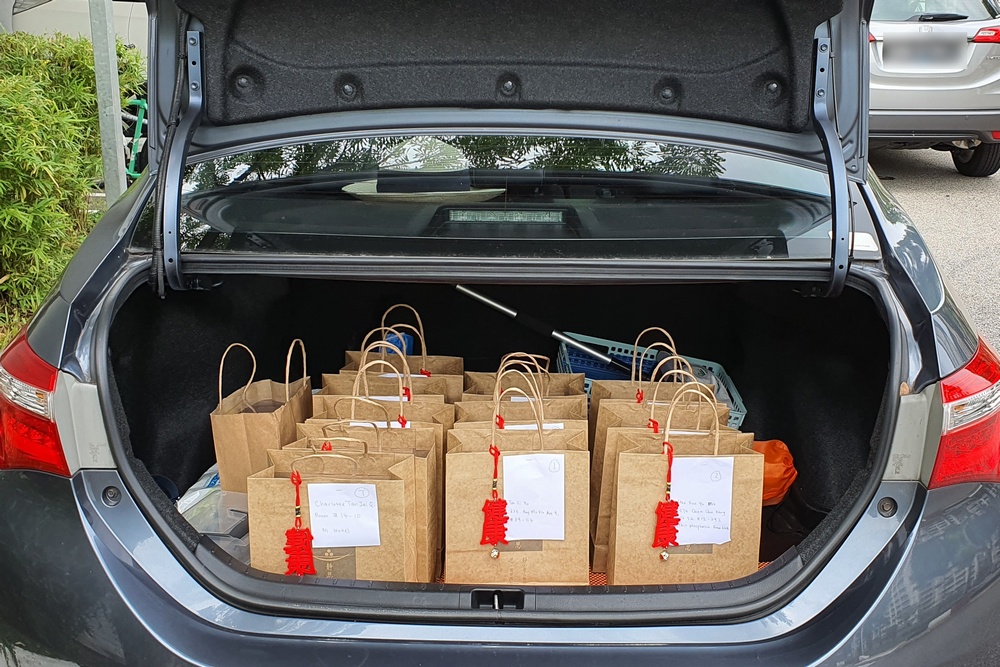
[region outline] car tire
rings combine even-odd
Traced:
[[[983,143],[970,150],[952,150],[952,156],[956,169],[963,175],[973,177],[988,177],[1000,171],[1000,143]]]

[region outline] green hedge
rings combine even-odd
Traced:
[[[50,38],[14,32],[0,35],[0,341],[6,342],[31,316],[89,230],[95,217],[88,214],[89,195],[101,178],[101,148],[92,50],[89,40],[58,35]],[[123,101],[138,92],[145,79],[145,66],[139,52],[117,45]]]

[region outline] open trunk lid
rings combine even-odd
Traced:
[[[866,67],[861,3],[857,0],[823,0],[807,3],[784,0],[761,0],[732,4],[642,0],[611,4],[590,0],[575,2],[444,3],[409,0],[377,4],[313,0],[280,7],[264,1],[208,0],[162,1],[157,8],[154,94],[161,118],[167,118],[173,94],[178,35],[190,29],[199,33],[204,100],[203,124],[229,126],[336,111],[417,107],[534,108],[636,112],[722,121],[790,133],[809,133],[812,122],[816,37],[831,36],[838,124],[848,162],[860,157],[863,134],[860,118]],[[195,150],[208,148],[203,136],[194,135]],[[181,25],[180,12],[189,14],[192,22]]]
[[[155,12],[151,71],[154,114],[150,163],[161,172],[154,278],[160,291],[190,287],[181,267],[179,222],[182,170],[188,156],[251,142],[273,141],[308,132],[329,132],[335,117],[351,112],[397,109],[489,110],[492,125],[530,127],[530,121],[516,113],[541,109],[574,112],[612,112],[595,121],[608,131],[628,131],[630,113],[663,118],[663,133],[767,149],[779,144],[783,153],[824,166],[829,174],[833,214],[830,281],[819,292],[830,297],[841,292],[849,266],[851,215],[847,186],[848,175],[863,179],[867,112],[863,12],[861,2],[829,0],[805,4],[783,0],[761,0],[733,5],[635,0],[623,5],[586,0],[582,3],[386,3],[377,6],[310,0],[285,9],[259,0],[186,0],[160,3]]]

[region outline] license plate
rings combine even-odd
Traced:
[[[885,37],[882,56],[885,65],[928,67],[945,67],[957,65],[962,57],[965,40],[952,37],[945,37],[925,35],[918,37]]]

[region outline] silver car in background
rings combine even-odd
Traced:
[[[1000,170],[1000,7],[995,0],[876,0],[870,24],[871,75],[870,96],[870,136],[873,147],[914,148],[932,148],[951,151],[957,171],[968,176],[989,176]]]

